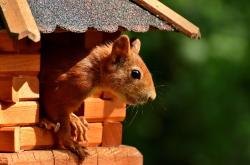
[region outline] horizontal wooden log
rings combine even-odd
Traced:
[[[4,128],[0,128],[0,152],[16,152],[20,151],[20,145],[19,141],[20,137],[20,131],[19,127],[2,127]]]
[[[89,143],[82,143],[83,146],[93,147],[100,146],[102,142],[103,131],[103,127],[102,123],[89,123],[89,128],[87,132],[88,142]]]
[[[7,31],[5,30],[1,30],[0,33],[0,53],[5,52],[3,53],[8,52],[15,52],[16,48],[14,39],[10,37]]]
[[[19,101],[25,101],[38,100],[39,98],[39,82],[38,77],[32,76],[21,76],[17,77],[14,77],[13,80],[13,86],[14,90],[18,92],[18,95]]]
[[[0,75],[38,75],[38,74],[40,70],[40,55],[38,54],[26,54],[18,55],[12,54],[14,55],[7,54],[3,54],[5,55],[0,55]]]
[[[5,126],[27,125],[33,125],[39,122],[39,106],[38,102],[34,101],[27,101],[23,102],[19,102],[15,104],[0,104],[0,127]]]
[[[45,129],[37,127],[20,127],[20,149],[22,150],[26,150],[48,148],[52,147],[54,143],[54,139],[52,133],[49,131]]]
[[[41,46],[41,42],[34,42],[31,40],[27,38],[23,38],[25,39],[17,40],[16,43],[15,52],[19,54],[25,54],[40,53]]]
[[[115,162],[115,157],[112,150],[109,149],[111,148],[102,147],[100,148],[98,148],[98,158],[97,156],[98,165],[116,165]]]
[[[77,156],[71,152],[67,150],[38,150],[26,151],[18,153],[0,153],[0,163],[7,165],[25,164],[32,165],[36,164],[57,165],[69,165],[67,164],[74,165],[143,165],[143,157],[139,151],[136,148],[128,146],[120,146],[118,147],[89,147],[88,150],[89,154],[83,162],[78,160]]]
[[[122,121],[125,119],[126,113],[126,104],[123,102],[118,101],[114,100],[105,100],[98,98],[88,98],[84,100],[84,103],[83,108],[80,109],[80,114],[84,114],[85,117],[88,122],[94,122],[113,121]]]
[[[122,143],[122,123],[118,122],[104,122],[103,125],[103,133],[102,146],[106,147],[117,146],[121,145]]]
[[[4,127],[0,128],[0,151],[7,152],[14,152],[22,150],[43,149],[47,149],[52,147],[55,143],[54,139],[53,134],[52,132],[43,128],[38,127],[34,126],[31,127],[29,126],[25,127]],[[101,144],[102,140],[102,136],[103,128],[102,123],[90,123],[89,125],[89,129],[87,133],[88,141],[88,143],[82,143],[83,146],[94,147],[98,146]]]
[[[1,101],[10,102],[17,102],[19,101],[18,96],[18,95],[17,91],[14,90],[13,85],[12,77],[0,77],[0,99]]]
[[[38,42],[36,43],[27,38],[20,40],[19,41],[16,37],[10,36],[9,32],[8,32],[5,30],[0,30],[0,54],[9,53],[21,54],[26,53],[38,53],[40,52],[41,44],[42,43]]]
[[[17,77],[0,77],[0,100],[6,102],[10,102],[27,101],[38,100],[39,96],[39,81],[37,77],[33,76],[19,76]]]

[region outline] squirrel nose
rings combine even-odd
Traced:
[[[151,97],[149,97],[148,100],[148,102],[152,102],[154,99]]]
[[[148,102],[153,102],[151,101],[155,100],[156,96],[156,92],[154,91],[153,93],[152,91],[148,97]]]

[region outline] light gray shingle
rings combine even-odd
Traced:
[[[128,0],[28,0],[30,6],[35,19],[40,31],[47,33],[52,32],[58,27],[74,32],[85,32],[89,28],[93,28],[99,31],[109,32],[113,32],[117,31],[120,26],[130,31],[141,32],[148,31],[150,27],[154,27],[158,29],[163,30],[172,31],[173,29],[165,22],[150,13],[139,6]]]

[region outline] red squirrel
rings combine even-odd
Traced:
[[[41,103],[45,112],[46,118],[53,123],[59,123],[60,127],[56,134],[58,144],[62,147],[69,149],[83,159],[87,154],[86,149],[79,144],[79,141],[86,140],[86,123],[81,120],[75,115],[73,113],[77,111],[86,97],[91,94],[91,92],[97,88],[101,88],[115,92],[129,104],[142,104],[155,99],[156,95],[154,84],[150,72],[139,55],[139,51],[142,43],[137,39],[130,43],[130,38],[126,35],[122,35],[111,43],[101,45],[94,48],[84,56],[78,54],[72,51],[72,47],[68,47],[56,46],[48,48],[42,51],[42,55],[45,54],[44,60],[42,62],[41,74],[40,78],[41,84]],[[72,138],[72,131],[78,132],[77,138]],[[79,46],[75,49],[81,49]]]

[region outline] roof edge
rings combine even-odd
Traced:
[[[0,0],[0,7],[3,18],[4,19],[10,33],[12,33],[18,35],[18,39],[21,39],[27,37],[36,42],[40,41],[40,33],[37,26],[34,18],[32,14],[28,3],[27,0],[13,0],[9,1],[4,0]]]
[[[196,26],[180,15],[159,1],[157,0],[134,0],[132,1],[146,9],[150,12],[156,16],[173,25],[176,30],[181,32],[193,39],[200,39],[201,37],[200,29]]]

